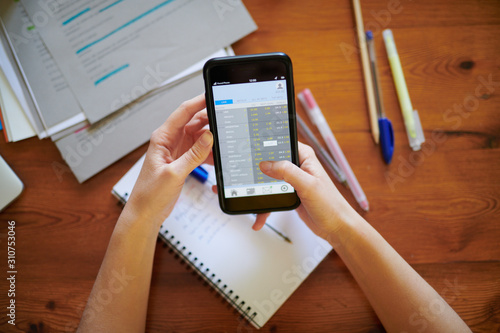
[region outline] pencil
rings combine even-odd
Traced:
[[[293,244],[290,238],[288,237],[278,230],[271,225],[267,223],[265,223],[265,227],[266,226],[272,230],[275,233],[279,236],[285,241],[291,244]],[[251,214],[255,217],[258,215],[256,214]]]
[[[377,145],[379,142],[379,130],[377,112],[375,99],[375,95],[372,78],[365,36],[363,21],[359,0],[353,0],[354,15],[355,17],[358,41],[360,50],[362,67],[364,76],[365,90],[367,98],[370,121],[370,125],[373,138]]]
[[[267,223],[264,225],[268,227],[287,242],[291,244],[292,244],[292,242],[290,238],[289,238],[285,235],[276,229],[272,226],[269,224]]]

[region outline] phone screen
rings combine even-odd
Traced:
[[[263,77],[250,73],[245,77],[240,77],[232,82],[226,80],[213,82],[212,89],[219,145],[224,187],[223,194],[225,198],[232,198],[293,193],[294,189],[290,184],[267,176],[260,171],[259,164],[262,160],[276,161],[285,160],[292,161],[292,148],[290,138],[289,111],[286,76],[281,73],[268,73]]]

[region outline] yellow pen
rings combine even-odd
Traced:
[[[421,124],[417,110],[413,110],[408,90],[404,76],[399,56],[397,51],[392,32],[389,28],[383,31],[383,36],[389,61],[396,89],[406,128],[410,146],[414,150],[420,150],[422,144],[425,140]]]

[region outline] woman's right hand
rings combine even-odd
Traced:
[[[329,242],[343,261],[366,295],[385,328],[388,332],[416,331],[415,325],[411,320],[415,315],[431,309],[439,309],[439,316],[422,317],[428,331],[437,332],[471,332],[465,323],[446,302],[387,242],[382,236],[351,207],[338,191],[320,164],[311,148],[299,143],[299,152],[300,168],[289,161],[261,162],[260,168],[266,175],[289,182],[296,190],[302,202],[298,209],[298,213],[312,231]]]
[[[330,241],[330,236],[338,233],[343,225],[347,221],[358,214],[343,197],[335,186],[326,172],[318,160],[312,148],[299,142],[299,158],[300,168],[289,161],[264,161],[260,163],[260,168],[264,174],[277,179],[285,181],[294,187],[302,203],[297,210],[299,215],[313,232],[319,236]],[[253,226],[257,230],[262,228],[265,222],[264,220],[261,225]]]

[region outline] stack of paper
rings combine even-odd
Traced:
[[[128,0],[50,2],[22,0],[3,2],[0,6],[5,53],[13,55],[7,61],[13,65],[12,78],[5,73],[7,86],[17,79],[21,87],[16,95],[21,107],[5,106],[17,114],[22,114],[39,138],[51,137],[80,182],[84,181],[148,140],[151,134],[182,101],[203,92],[203,85],[200,73],[204,62],[211,57],[231,54],[232,50],[224,48],[256,29],[255,24],[242,3],[238,1],[168,0],[148,0],[132,3]],[[8,94],[8,89],[1,87],[2,94]]]
[[[0,43],[0,120],[3,125],[5,138],[7,142],[14,142],[34,136],[35,132],[26,116],[25,112],[29,108],[26,101],[22,90],[22,86],[19,81],[16,72],[16,68],[12,64],[13,56],[8,46],[4,34],[1,34]]]

